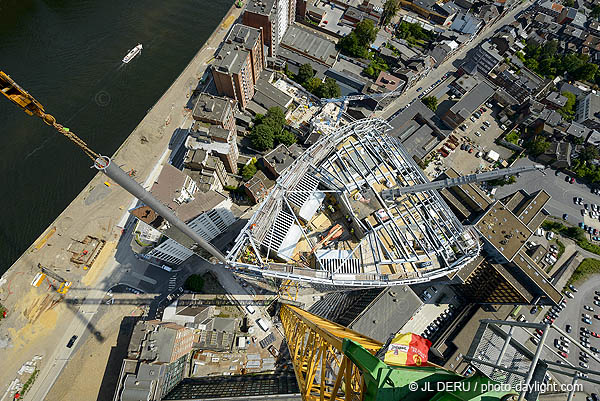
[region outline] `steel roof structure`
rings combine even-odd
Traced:
[[[479,254],[480,246],[474,230],[462,226],[435,190],[402,194],[391,204],[382,198],[381,192],[390,188],[424,184],[429,182],[397,139],[385,134],[392,128],[386,121],[378,119],[363,119],[341,127],[322,137],[282,173],[270,193],[240,233],[227,257],[227,264],[243,273],[328,285],[351,287],[373,287],[424,282],[443,276],[459,269]],[[327,238],[336,230],[343,233],[339,237]]]

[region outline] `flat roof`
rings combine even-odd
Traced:
[[[244,66],[247,62],[250,53],[246,48],[235,43],[224,43],[222,47],[217,54],[213,66],[217,71],[230,74],[239,74]]]
[[[466,94],[456,103],[449,109],[455,114],[467,118],[496,92],[495,90],[491,85],[486,82],[481,82]]]
[[[232,28],[228,35],[226,40],[235,44],[242,45],[245,49],[250,50],[256,45],[256,42],[260,40],[261,31],[259,29],[241,24],[235,24]]]
[[[281,41],[281,46],[286,47],[308,56],[313,59],[331,67],[336,62],[337,52],[334,42],[295,25],[290,25],[287,30]]]
[[[275,0],[249,0],[246,5],[246,8],[245,12],[248,12],[263,15],[270,15],[273,9],[275,4]]]
[[[529,238],[533,232],[520,220],[500,201],[496,201],[491,205],[487,211],[476,223],[476,227],[483,237],[503,255],[507,260],[511,261]]]
[[[202,121],[219,121],[224,122],[231,112],[234,101],[227,98],[214,96],[207,93],[201,93],[198,98],[194,107],[193,114],[194,119]]]
[[[403,285],[388,287],[374,300],[365,309],[348,327],[364,335],[384,343],[392,333],[397,333],[413,316],[423,303],[410,287]]]
[[[273,85],[266,79],[262,77],[256,82],[253,100],[254,101],[267,109],[274,107],[280,107],[285,112],[293,100],[292,96],[282,91]]]

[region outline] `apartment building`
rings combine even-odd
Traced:
[[[242,23],[247,26],[262,29],[264,45],[268,47],[270,57],[274,56],[280,43],[290,24],[294,22],[296,11],[296,0],[250,0],[242,17]]]
[[[217,56],[212,68],[212,73],[218,93],[237,100],[243,109],[254,95],[256,82],[264,68],[264,59],[262,33],[263,29],[236,24],[232,29]]]

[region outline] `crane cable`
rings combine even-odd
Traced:
[[[68,128],[56,122],[56,120],[53,116],[42,111],[40,114],[36,113],[46,124],[53,127],[60,133],[75,144],[77,146],[93,161],[95,161],[100,156],[95,152],[89,148],[85,141],[80,138]]]
[[[43,120],[45,124],[51,126],[81,149],[89,157],[95,162],[99,155],[87,146],[88,145],[68,128],[56,122],[56,119],[51,115],[45,112],[44,108],[35,98],[22,88],[7,74],[0,70],[0,94],[4,95],[9,100],[21,108],[25,113],[39,117]]]

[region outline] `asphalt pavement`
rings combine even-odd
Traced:
[[[572,184],[566,181],[567,176],[563,173],[553,169],[548,168],[542,171],[534,171],[523,173],[518,177],[516,183],[497,188],[496,194],[496,198],[500,199],[520,189],[524,190],[530,194],[543,188],[551,197],[545,208],[551,215],[560,218],[566,213],[568,216],[567,221],[573,225],[577,225],[582,221],[591,226],[600,229],[600,221],[597,219],[592,219],[588,216],[583,220],[581,213],[583,206],[575,204],[573,198],[578,197],[583,198],[584,203],[590,204],[591,203],[600,204],[600,196],[591,193],[590,188],[585,184],[577,180]],[[523,158],[518,160],[515,164],[515,166],[538,164],[528,158]]]

